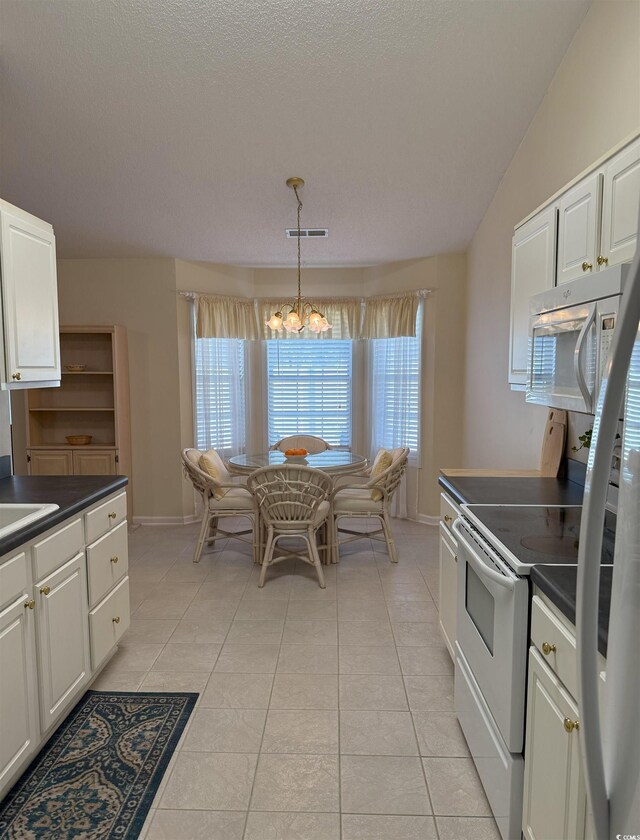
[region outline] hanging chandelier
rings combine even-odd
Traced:
[[[317,333],[329,331],[333,327],[324,315],[314,305],[303,298],[301,292],[301,240],[300,213],[303,206],[298,193],[298,189],[304,186],[304,180],[298,177],[292,177],[286,180],[286,185],[294,191],[297,203],[297,298],[292,302],[280,305],[277,311],[264,323],[274,331],[279,331],[283,328],[288,332],[300,333],[307,325],[311,332]]]

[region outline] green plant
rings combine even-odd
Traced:
[[[593,428],[586,430],[584,434],[579,436],[578,439],[581,445],[572,447],[572,451],[576,452],[581,450],[583,448],[590,449]]]
[[[581,445],[579,447],[573,446],[572,451],[576,452],[583,448],[590,449],[593,429],[586,430],[584,434],[579,436],[578,439]],[[617,433],[615,438],[617,441],[621,437],[619,433]]]

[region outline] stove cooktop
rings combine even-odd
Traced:
[[[505,558],[518,574],[527,574],[530,567],[538,564],[577,565],[581,514],[582,506],[478,505],[463,506],[463,513],[501,554],[507,553]],[[606,510],[601,563],[608,565],[613,563],[616,515]]]

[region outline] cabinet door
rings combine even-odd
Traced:
[[[637,236],[640,199],[640,141],[636,141],[632,146],[616,155],[606,167],[604,175],[604,183],[602,225],[602,242],[600,252],[600,265],[604,267],[632,260],[635,252]]]
[[[63,476],[64,475],[73,475],[73,464],[71,451],[59,450],[31,450],[28,454],[29,464],[29,474],[34,476],[51,475]]]
[[[523,822],[524,837],[528,840],[557,840],[561,838],[584,839],[586,808],[586,795],[580,763],[579,734],[575,727],[568,732],[565,723],[571,727],[578,720],[577,706],[558,679],[542,660],[533,646],[529,655],[529,664]]]
[[[583,180],[561,198],[559,204],[558,258],[557,271],[557,284],[564,283],[597,269],[597,257],[599,253],[599,237],[601,217],[602,173],[596,173]]]
[[[73,474],[78,475],[116,475],[116,452],[107,450],[103,451],[82,451],[73,450]]]
[[[529,323],[529,298],[533,295],[553,287],[555,282],[557,217],[557,208],[554,206],[543,211],[516,230],[513,238],[512,251],[512,260],[509,371],[509,384],[525,384],[527,379]]]
[[[38,672],[40,684],[41,720],[43,731],[47,730],[64,709],[67,702],[89,677],[87,583],[86,578],[86,566],[84,553],[80,553],[55,572],[35,585],[38,653]]]
[[[454,656],[454,645],[456,638],[456,610],[457,598],[456,594],[457,580],[457,560],[455,544],[444,525],[440,524],[440,569],[439,592],[439,615],[440,631],[453,659]]]
[[[1,265],[7,388],[21,387],[28,383],[57,381],[58,385],[61,377],[59,344],[55,238],[49,225],[26,221],[2,208],[0,212],[1,226]]]
[[[0,796],[14,774],[39,743],[39,730],[37,718],[36,667],[34,632],[34,610],[24,606],[30,601],[27,591],[0,615]]]

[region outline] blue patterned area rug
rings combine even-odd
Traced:
[[[148,693],[88,691],[37,756],[0,804],[0,837],[7,840],[132,840],[138,837],[161,780],[198,697],[197,693]]]

